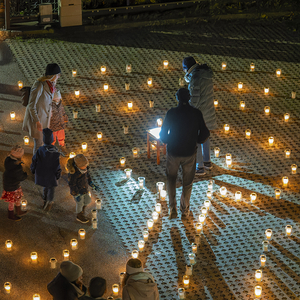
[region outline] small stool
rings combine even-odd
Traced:
[[[161,143],[160,140],[160,135],[161,127],[157,127],[149,130],[147,130],[147,157],[150,158],[150,140],[152,140],[156,141],[157,153],[157,165],[161,164],[160,163],[160,148],[163,147],[163,154],[166,154],[166,144]]]

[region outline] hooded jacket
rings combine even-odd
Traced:
[[[144,272],[139,272],[141,273],[136,273],[129,276],[127,280],[126,284],[123,288],[122,295],[122,300],[159,300],[159,294],[158,289],[153,277],[150,273]]]
[[[59,162],[60,154],[55,146],[51,145],[42,145],[37,151],[32,158],[32,162],[30,168],[32,173],[35,174],[35,183],[44,187],[53,187],[58,185],[57,181],[60,177],[61,173],[60,160]]]
[[[196,64],[190,68],[185,76],[186,79],[189,83],[188,88],[191,96],[190,103],[192,106],[198,109],[202,112],[204,120],[206,125],[209,130],[213,130],[217,128],[216,116],[215,112],[213,90],[213,73],[211,69],[205,64],[200,65]]]

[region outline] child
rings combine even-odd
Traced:
[[[106,280],[103,278],[99,277],[95,277],[90,280],[88,291],[90,296],[87,296],[87,295],[80,298],[80,300],[104,300],[107,298],[102,298],[103,295],[106,291]]]
[[[76,202],[76,206],[77,220],[82,223],[86,223],[90,220],[83,214],[87,205],[92,201],[88,193],[88,186],[90,186],[97,191],[101,190],[92,182],[88,169],[88,159],[82,154],[78,154],[73,158],[69,159],[67,163],[67,168],[69,172],[68,177],[69,181],[70,193],[74,198]]]
[[[52,113],[50,121],[50,125],[49,127],[53,132],[53,138],[54,140],[52,144],[54,145],[57,139],[61,149],[63,155],[67,155],[67,150],[65,146],[65,133],[64,129],[67,122],[68,122],[68,118],[65,112],[64,107],[61,100],[61,94],[59,90],[56,90],[54,94],[53,100],[51,104],[52,106]]]
[[[39,185],[43,186],[43,198],[44,202],[43,209],[45,210],[49,205],[49,211],[53,203],[54,195],[54,188],[58,185],[57,181],[60,177],[61,173],[60,160],[59,162],[60,154],[58,150],[55,146],[51,145],[53,142],[53,136],[52,132],[48,127],[43,130],[43,139],[44,145],[40,147],[35,154],[32,159],[32,163],[30,167],[33,174],[35,174],[35,183]]]
[[[4,164],[5,170],[3,174],[3,188],[2,199],[8,202],[8,218],[12,220],[17,221],[21,220],[20,216],[26,214],[27,211],[21,211],[21,199],[23,195],[22,189],[19,183],[27,178],[27,173],[23,171],[22,164],[24,163],[20,160],[24,154],[24,150],[20,145],[16,145],[12,147],[10,154],[6,158]],[[16,208],[16,215],[14,212],[14,208]]]

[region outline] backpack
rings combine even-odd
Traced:
[[[22,105],[26,107],[28,104],[30,95],[31,87],[27,86],[23,87],[20,91],[21,91],[21,101]]]

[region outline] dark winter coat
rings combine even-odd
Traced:
[[[83,288],[83,292],[81,291],[70,282],[60,273],[58,273],[58,274],[47,286],[48,292],[52,295],[53,299],[54,300],[76,300],[80,299],[84,295],[86,291],[86,287],[84,285]],[[80,291],[82,295],[79,295]]]
[[[57,181],[60,177],[61,173],[60,160],[59,162],[60,154],[55,146],[51,145],[42,145],[37,151],[34,155],[32,159],[32,163],[30,167],[32,173],[35,174],[35,183],[44,187],[53,187],[58,185]]]
[[[194,154],[197,148],[197,143],[202,143],[209,137],[210,133],[205,124],[201,111],[191,106],[187,103],[180,102],[176,108],[171,108],[167,113],[164,120],[161,130],[160,134],[160,138],[163,143],[167,144],[167,152],[171,155],[178,157],[185,157],[190,156]]]
[[[68,118],[65,112],[64,107],[61,100],[57,105],[55,101],[53,101],[51,105],[52,107],[52,113],[51,117],[50,124],[49,128],[54,132],[61,130],[63,130],[65,127],[65,121],[68,121]]]
[[[190,103],[192,106],[200,110],[201,110],[206,125],[209,130],[213,130],[217,128],[216,116],[215,111],[214,103],[213,86],[213,73],[211,69],[205,64],[200,65],[196,64],[189,69],[186,77],[189,81],[188,88],[191,96]]]
[[[17,190],[20,186],[20,182],[25,180],[27,177],[27,173],[23,171],[22,164],[23,164],[21,160],[14,159],[9,156],[7,156],[4,163],[5,170],[3,174],[3,189],[6,191],[13,191]]]
[[[92,181],[88,170],[87,171],[87,172],[82,174],[78,169],[74,161],[74,158],[72,158],[68,160],[67,164],[67,168],[69,172],[68,176],[69,182],[70,191],[71,195],[76,196],[80,194],[83,195],[83,194],[87,194],[89,190],[88,191],[89,184]]]

